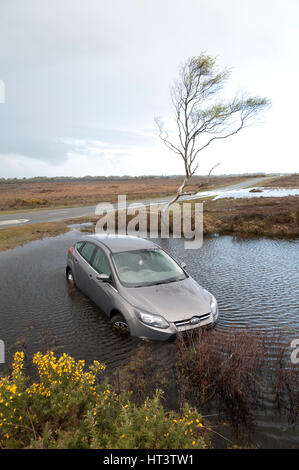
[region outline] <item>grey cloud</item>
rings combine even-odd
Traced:
[[[64,143],[60,141],[55,141],[54,139],[48,138],[30,137],[19,137],[16,140],[0,138],[0,162],[1,160],[1,154],[6,155],[19,155],[43,161],[48,161],[54,164],[58,164],[67,159],[68,146]]]
[[[243,2],[236,0],[185,0],[184,2],[177,0],[0,0],[0,77],[6,84],[6,103],[0,105],[0,154],[20,154],[39,160],[56,163],[66,161],[68,153],[76,151],[86,152],[83,142],[101,141],[117,157],[120,152],[129,153],[132,147],[148,148],[156,143],[153,116],[169,114],[170,108],[169,85],[176,76],[179,63],[203,50],[219,57],[221,65],[234,68],[233,75],[237,75],[236,86],[250,87],[252,80],[268,90],[280,71],[291,70],[294,65],[294,56],[288,57],[288,38],[289,26],[295,31],[298,14],[298,0],[270,0]],[[277,86],[270,98],[277,101],[284,99]],[[81,141],[78,148],[69,142],[73,138]],[[253,89],[251,93],[261,93]]]
[[[5,66],[16,67],[20,66],[24,67],[62,62],[97,54],[110,56],[118,52],[120,41],[113,26],[113,10],[102,2],[89,0],[85,2],[73,0],[13,0],[2,0],[0,10],[0,38],[2,46],[2,62]]]

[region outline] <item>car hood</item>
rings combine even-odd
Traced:
[[[198,285],[196,281],[190,277],[183,280],[164,284],[132,288],[125,288],[124,296],[131,305],[149,313],[162,315],[168,321],[173,322],[188,319],[194,316],[209,313],[211,310],[208,296],[202,287]]]

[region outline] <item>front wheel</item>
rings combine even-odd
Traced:
[[[129,336],[130,334],[130,332],[128,324],[125,318],[121,314],[117,314],[112,317],[111,321],[113,329],[114,329],[121,334],[125,336]]]
[[[68,284],[72,287],[76,286],[75,285],[75,283],[73,273],[71,269],[68,269],[66,273],[66,276]]]

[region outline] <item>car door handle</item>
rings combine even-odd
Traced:
[[[91,274],[89,274],[89,278],[92,279],[93,277],[93,275]]]

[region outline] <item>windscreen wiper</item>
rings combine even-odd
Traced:
[[[170,280],[160,281],[149,285],[157,285],[166,284],[178,281],[181,279],[172,279]]]

